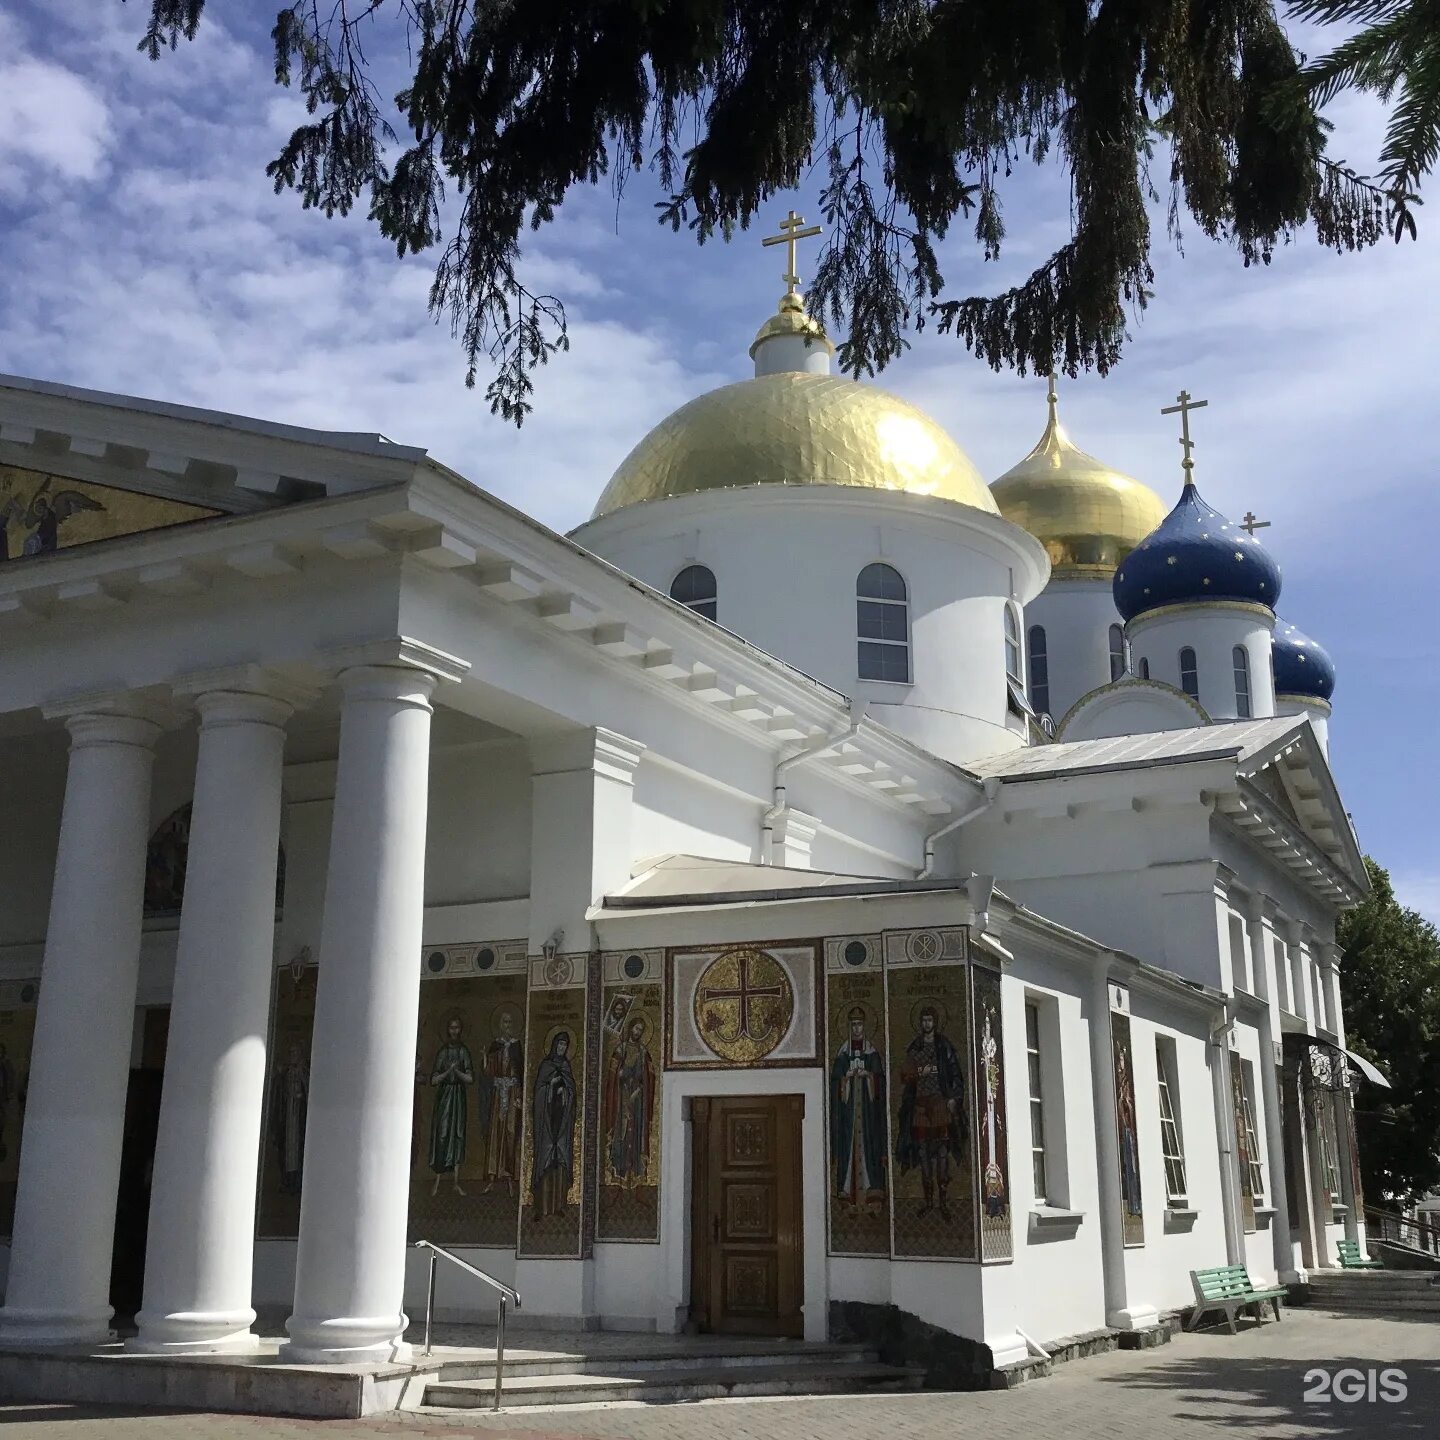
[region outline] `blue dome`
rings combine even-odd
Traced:
[[[1335,685],[1335,668],[1332,658],[1325,649],[1290,623],[1278,620],[1273,636],[1272,657],[1276,696],[1297,695],[1330,701]]]
[[[1178,503],[1164,521],[1125,558],[1113,581],[1113,594],[1119,613],[1127,620],[1167,605],[1214,600],[1252,602],[1274,608],[1281,586],[1280,568],[1260,543],[1239,524],[1230,521],[1203,500],[1193,484],[1187,484]]]

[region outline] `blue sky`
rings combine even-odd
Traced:
[[[216,3],[198,41],[154,65],[135,51],[144,0],[19,0],[0,15],[0,370],[316,426],[376,430],[421,445],[480,485],[563,530],[583,520],[615,465],[650,426],[697,392],[749,373],[746,347],[780,292],[778,253],[758,244],[790,205],[815,216],[815,188],[773,200],[764,228],[702,248],[655,225],[647,180],[632,181],[619,211],[608,189],[574,195],[556,223],[526,246],[523,273],[568,302],[572,347],[540,376],[535,414],[519,434],[490,416],[479,391],[465,391],[459,347],[425,313],[431,266],[425,257],[401,263],[360,217],[330,221],[273,192],[262,170],[302,113],[296,97],[273,87],[267,31],[273,4],[246,6],[246,29],[222,29]],[[1440,524],[1434,444],[1440,252],[1421,212],[1421,242],[1337,258],[1302,239],[1267,266],[1246,270],[1231,251],[1187,234],[1183,257],[1158,232],[1156,296],[1113,374],[1062,383],[1062,414],[1078,444],[1172,497],[1179,491],[1175,422],[1158,414],[1182,386],[1211,403],[1195,418],[1197,479],[1208,500],[1235,517],[1251,507],[1274,524],[1263,536],[1284,567],[1283,614],[1331,648],[1339,672],[1331,756],[1364,846],[1392,871],[1405,901],[1440,919],[1440,778],[1422,748],[1436,733]],[[932,412],[992,479],[1029,450],[1044,423],[1043,385],[987,369],[954,340],[928,332],[878,382]],[[1025,273],[1068,233],[1065,179],[1054,169],[1021,175],[1007,205],[1008,241],[1001,261],[987,267],[960,228],[942,256],[953,294],[1002,287]],[[1335,111],[1338,152],[1363,169],[1374,164],[1383,118],[1377,104],[1351,100]]]

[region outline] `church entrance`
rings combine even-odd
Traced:
[[[131,1069],[127,1091],[111,1273],[110,1302],[118,1318],[131,1318],[141,1306],[144,1276],[151,1175],[157,1138],[165,1053],[168,1037],[169,1007],[151,1007],[144,1011],[139,1066]]]
[[[697,1097],[691,1102],[693,1131],[691,1317],[698,1330],[708,1333],[800,1337],[803,1332],[803,1226],[800,1160],[803,1099],[799,1094],[744,1097]]]

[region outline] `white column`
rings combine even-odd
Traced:
[[[1334,943],[1322,943],[1319,947],[1321,981],[1325,989],[1327,1015],[1329,1027],[1342,1049],[1347,1043],[1340,984],[1340,950]]]
[[[1282,1100],[1276,1062],[1279,1034],[1277,1025],[1279,978],[1275,968],[1281,963],[1267,943],[1263,899],[1252,896],[1245,912],[1251,968],[1260,998],[1266,1002],[1259,1024],[1259,1079],[1264,1118],[1270,1205],[1275,1209],[1271,1221],[1272,1250],[1279,1282],[1292,1284],[1303,1278],[1295,1267],[1294,1243],[1289,1224],[1288,1176],[1285,1156]]]
[[[422,934],[431,704],[437,674],[422,669],[366,665],[347,670],[339,678],[344,691],[334,811],[320,952],[294,1305],[281,1360],[300,1363],[345,1363],[398,1358],[409,1352],[401,1338],[408,1322],[403,1310],[410,1146]]]
[[[13,1232],[7,1303],[0,1315],[0,1346],[82,1344],[106,1338],[112,1312],[108,1299],[124,1117],[137,985],[154,745],[161,728],[134,709],[70,714],[71,746],[33,1044]]]
[[[253,1348],[251,1290],[257,1170],[266,1064],[266,1040],[273,967],[276,877],[285,725],[291,705],[266,694],[213,691],[196,697],[201,723],[188,856],[149,1219],[144,1300],[132,1349],[165,1353]]]

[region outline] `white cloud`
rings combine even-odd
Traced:
[[[106,104],[85,79],[62,66],[34,58],[23,57],[0,63],[0,193],[17,194],[28,181],[56,176],[68,180],[91,181],[101,174],[112,133]]]

